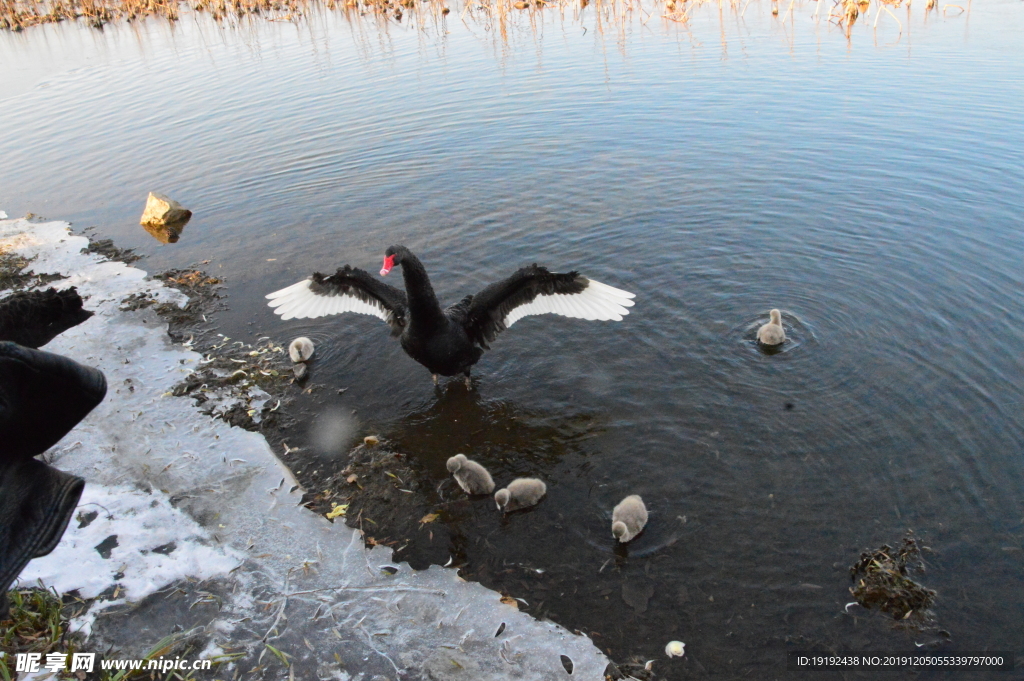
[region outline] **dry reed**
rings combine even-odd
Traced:
[[[133,21],[151,17],[158,17],[173,22],[179,20],[183,12],[206,12],[216,20],[255,15],[277,20],[303,14],[308,10],[309,0],[38,0],[0,0],[0,29],[19,31],[31,26],[68,20],[80,20],[91,26],[98,28],[115,21]]]
[[[244,17],[258,17],[270,21],[297,21],[318,10],[340,11],[351,17],[373,17],[389,22],[401,22],[407,17],[419,25],[442,20],[450,11],[447,0],[0,0],[0,29],[19,31],[31,26],[68,20],[80,21],[97,28],[116,21],[135,21],[155,16],[174,23],[185,13],[205,14],[217,21],[237,21]],[[610,29],[623,33],[631,21],[637,18],[644,27],[654,17],[680,24],[686,29],[695,11],[705,5],[718,8],[720,14],[728,6],[741,20],[752,0],[461,0],[460,21],[474,23],[506,41],[513,29],[526,23],[536,29],[542,13],[553,12],[580,22],[585,17],[600,34]],[[889,7],[898,7],[906,0],[832,0],[826,21],[841,27],[848,38],[858,17],[867,15],[871,2],[876,3],[875,28],[883,10],[896,19],[902,33],[903,25]],[[806,0],[790,0],[781,18],[782,23],[795,18],[798,4],[805,5]],[[769,0],[771,14],[779,20],[779,0]],[[965,10],[959,5],[945,4],[942,13]],[[819,10],[827,0],[816,0],[813,18],[816,22]],[[936,0],[926,0],[926,11],[938,8]]]

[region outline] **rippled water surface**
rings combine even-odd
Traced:
[[[911,650],[936,638],[897,631],[881,617],[847,614],[849,569],[863,549],[896,542],[909,527],[930,549],[923,583],[939,592],[934,615],[951,639],[943,649],[1024,651],[1024,130],[1024,6],[999,0],[926,13],[922,2],[887,13],[873,32],[874,10],[847,38],[800,1],[784,25],[765,4],[694,8],[689,26],[637,15],[599,25],[594,9],[517,14],[505,28],[457,8],[445,19],[399,24],[329,13],[299,23],[254,23],[226,29],[204,21],[88,29],[57,25],[0,37],[0,209],[65,219],[148,255],[141,265],[154,272],[199,261],[227,282],[221,331],[234,338],[310,336],[319,343],[315,381],[348,390],[338,401],[359,411],[360,429],[395,439],[440,483],[448,455],[461,450],[488,466],[500,483],[526,473],[547,479],[549,495],[536,510],[501,519],[487,500],[457,506],[448,528],[465,573],[530,601],[533,611],[588,634],[617,659],[651,659],[666,678],[782,678],[786,651],[820,646],[851,650]],[[501,336],[474,371],[478,384],[473,394],[456,384],[436,393],[427,371],[405,356],[378,320],[363,316],[280,322],[264,304],[263,294],[345,262],[375,272],[387,245],[404,242],[424,260],[440,298],[451,302],[530,262],[580,272],[637,294],[634,312],[619,324],[532,316]],[[149,190],[166,192],[196,211],[179,244],[161,246],[135,224]],[[609,528],[611,506],[630,493],[641,493],[652,513],[648,529],[626,549],[614,547]],[[781,308],[790,343],[769,356],[752,339],[772,307]],[[669,662],[661,651],[672,638],[687,642],[687,657]]]

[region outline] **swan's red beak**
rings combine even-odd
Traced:
[[[385,256],[382,267],[380,271],[380,276],[386,276],[392,269],[394,265],[394,255]]]

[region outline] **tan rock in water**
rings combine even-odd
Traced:
[[[171,225],[182,227],[188,222],[192,215],[191,211],[182,207],[178,202],[162,194],[150,192],[145,209],[140,220],[141,225],[153,227]]]

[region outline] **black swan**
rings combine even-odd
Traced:
[[[83,309],[83,301],[74,286],[60,291],[50,287],[47,291],[22,291],[14,293],[0,301],[0,341],[11,341],[30,348],[39,348],[64,331],[83,322],[94,314],[90,311]]]
[[[634,294],[589,279],[575,272],[553,273],[535,264],[524,268],[445,309],[441,309],[421,261],[404,246],[393,246],[387,249],[380,275],[387,275],[395,265],[401,265],[406,292],[372,278],[366,271],[345,265],[332,275],[314,274],[309,278],[268,295],[269,304],[282,319],[311,318],[346,312],[374,315],[388,323],[408,355],[426,367],[437,383],[438,375],[449,376],[464,374],[467,388],[470,384],[470,370],[497,335],[523,317],[548,313],[591,320],[620,320],[629,313]]]

